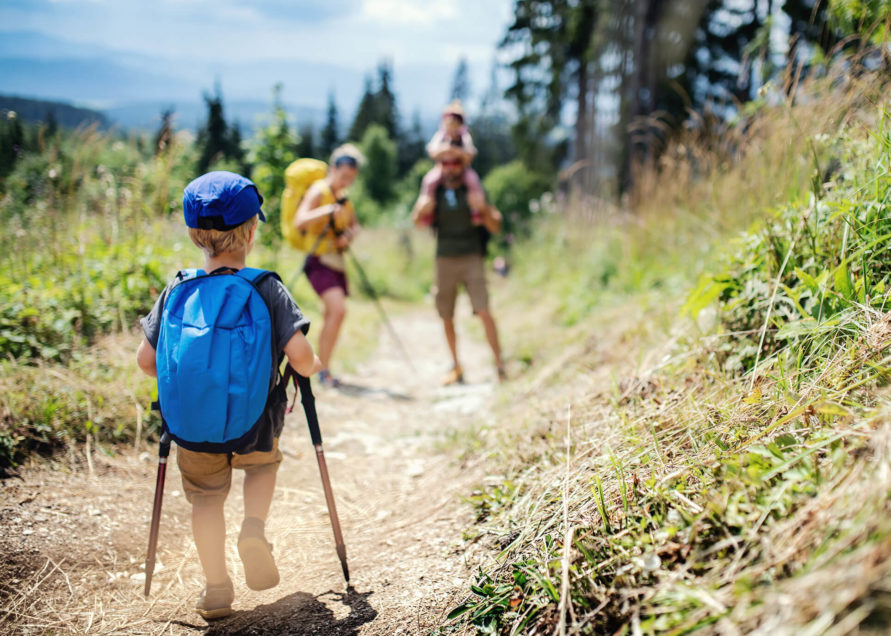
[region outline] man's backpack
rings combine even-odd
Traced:
[[[285,188],[281,200],[281,232],[283,237],[291,246],[303,251],[309,251],[316,237],[310,232],[297,230],[294,226],[294,219],[301,200],[310,186],[315,182],[325,177],[327,173],[327,164],[319,160],[308,158],[302,158],[291,163],[285,171]]]
[[[231,268],[221,268],[208,274],[201,270],[183,270],[178,275],[178,282],[171,288],[162,308],[161,325],[156,356],[159,405],[165,428],[180,446],[197,452],[233,452],[251,442],[261,421],[269,395],[278,377],[278,358],[273,337],[270,310],[256,287],[264,277],[278,275],[264,270],[245,268],[232,274]]]

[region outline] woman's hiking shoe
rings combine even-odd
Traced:
[[[244,567],[246,584],[251,590],[260,591],[274,587],[280,582],[279,574],[272,553],[272,544],[266,541],[264,534],[264,522],[258,518],[246,517],[243,523],[238,542],[238,552]]]
[[[320,384],[329,388],[338,388],[341,384],[340,380],[335,377],[331,374],[329,370],[321,370],[318,374],[318,379]]]
[[[463,370],[459,367],[454,367],[444,378],[442,384],[446,386],[464,382],[463,374]]]
[[[227,583],[212,585],[206,585],[197,602],[195,608],[196,612],[206,620],[214,620],[226,617],[232,614],[232,605],[234,598],[234,589],[231,579],[227,579]]]

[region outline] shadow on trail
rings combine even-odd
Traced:
[[[361,397],[382,396],[399,401],[415,401],[414,397],[410,395],[385,388],[373,388],[347,382],[341,380],[336,390],[346,395],[354,397]]]
[[[369,603],[367,599],[373,592],[359,592],[350,586],[346,592],[328,591],[316,597],[304,592],[297,592],[266,605],[261,605],[249,611],[237,611],[230,616],[205,626],[192,625],[183,622],[178,624],[198,630],[203,630],[205,634],[217,636],[232,636],[237,634],[254,635],[285,635],[354,636],[359,633],[359,628],[377,617],[378,613]],[[331,606],[339,603],[349,609],[349,613],[341,618],[336,618]]]

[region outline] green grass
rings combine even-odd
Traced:
[[[148,411],[155,385],[137,370],[134,353],[140,337],[138,319],[149,311],[159,294],[178,269],[203,266],[203,254],[191,244],[183,224],[180,205],[182,188],[193,178],[194,147],[178,138],[166,154],[152,156],[141,138],[124,139],[89,129],[63,133],[47,140],[39,151],[24,155],[0,186],[0,217],[6,229],[0,238],[0,386],[0,471],[7,472],[32,455],[72,451],[89,440],[109,447],[156,434],[157,418]],[[362,234],[352,250],[390,313],[422,298],[428,292],[430,264],[429,239],[401,231],[370,228]],[[376,349],[381,320],[352,262],[347,269],[353,291],[347,320],[335,355],[338,369],[353,370]],[[295,278],[304,256],[262,237],[248,260],[251,265],[277,270],[314,326],[309,339],[315,344],[321,325],[321,304],[304,277]],[[278,230],[272,225],[260,228],[268,236]]]
[[[634,213],[582,202],[538,229],[535,241],[519,247],[515,281],[500,305],[507,332],[524,334],[523,357],[531,363],[526,378],[519,378],[495,428],[473,438],[505,483],[484,485],[470,498],[479,522],[465,533],[491,550],[474,583],[441,632],[551,633],[564,618],[569,633],[666,634],[756,629],[822,632],[832,625],[883,633],[891,615],[891,542],[887,391],[891,324],[884,313],[888,271],[887,210],[891,155],[884,113],[872,104],[887,104],[887,86],[879,79],[838,95],[815,83],[800,106],[764,107],[733,146],[744,150],[733,168],[694,144],[686,150],[711,172],[684,181],[684,162],[668,165],[641,190]],[[790,131],[806,131],[814,142],[789,146]],[[822,180],[831,158],[837,157],[841,170]],[[534,304],[535,319],[512,317]]]

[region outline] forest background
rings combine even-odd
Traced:
[[[444,97],[477,103],[468,120],[480,153],[475,163],[491,199],[506,215],[506,231],[493,249],[516,264],[511,279],[514,314],[534,289],[544,301],[547,328],[517,348],[512,362],[524,373],[551,368],[546,348],[574,352],[582,375],[595,349],[585,326],[620,310],[630,329],[615,338],[643,360],[659,338],[669,343],[661,360],[585,397],[588,420],[611,421],[624,444],[589,430],[587,460],[564,476],[562,434],[527,414],[515,414],[519,428],[496,448],[480,434],[463,443],[504,463],[503,480],[482,486],[470,499],[479,510],[477,532],[498,557],[447,620],[495,633],[575,623],[580,629],[688,632],[732,619],[734,624],[765,627],[775,617],[822,629],[888,625],[889,538],[888,517],[885,293],[889,274],[887,79],[890,6],[879,0],[517,1],[499,49],[510,84],[472,97],[461,62]],[[153,134],[60,125],[58,111],[31,122],[10,109],[0,121],[0,212],[4,226],[0,275],[1,465],[6,474],[34,456],[58,456],[87,444],[108,448],[157,433],[158,420],[139,406],[153,389],[131,369],[103,360],[94,346],[104,335],[129,332],[191,248],[183,239],[159,242],[177,226],[182,186],[209,169],[233,169],[254,178],[266,198],[271,231],[263,231],[259,265],[277,269],[289,260],[274,229],[285,167],[299,156],[323,157],[345,139],[357,142],[370,160],[351,196],[378,249],[360,251],[377,291],[393,302],[418,302],[428,290],[428,263],[409,231],[408,211],[430,162],[424,156],[425,131],[417,117],[407,126],[398,104],[392,66],[380,61],[347,125],[332,99],[320,130],[294,124],[273,86],[269,119],[248,138],[226,116],[222,92],[205,94],[206,119],[195,135],[175,129],[172,111]],[[794,608],[769,605],[777,585],[809,575]],[[301,306],[318,309],[307,287],[294,288]],[[848,585],[846,594],[824,583],[834,577]],[[348,332],[347,341],[361,355],[361,338]],[[568,536],[560,519],[577,518]],[[786,551],[771,553],[770,538]]]

